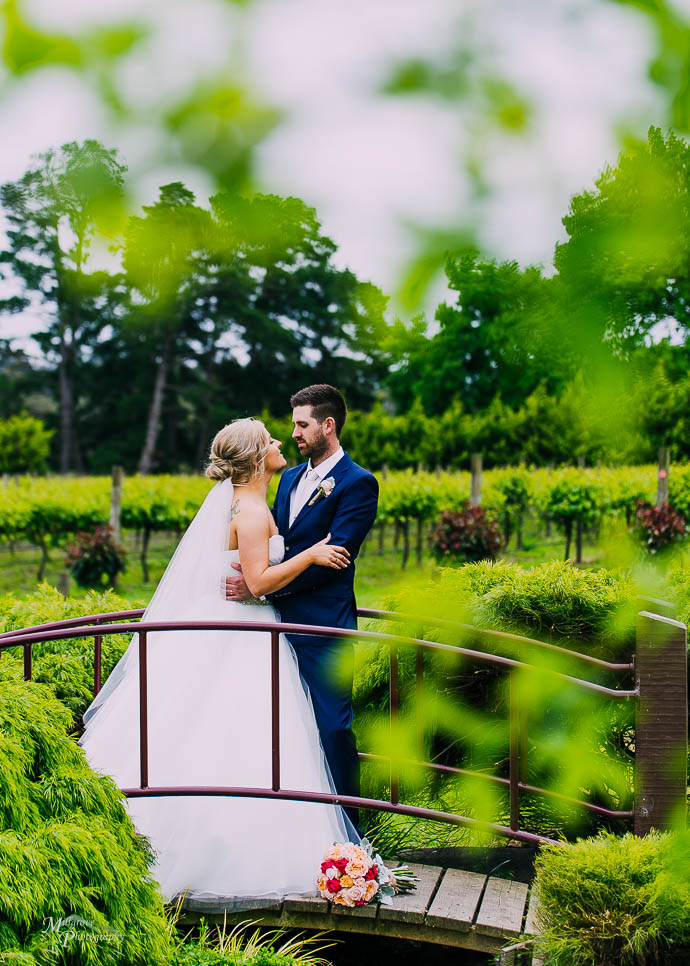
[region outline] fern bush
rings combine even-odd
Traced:
[[[34,666],[34,681],[49,685],[53,692],[73,713],[73,727],[80,727],[81,717],[93,698],[93,671],[94,647],[92,638],[69,638],[65,640],[40,643],[33,646]],[[11,594],[0,596],[0,631],[17,630],[26,627],[85,615],[135,609],[137,605],[120,598],[111,590],[89,592],[84,598],[65,598],[49,584],[43,582],[34,593],[20,600]],[[128,635],[109,635],[102,639],[102,680],[105,680],[126,649],[129,639]],[[21,648],[2,651],[1,661],[14,661],[15,670],[18,675]]]
[[[594,838],[582,840],[571,846],[544,846],[536,859],[536,885],[540,900],[540,950],[551,966],[632,966],[671,961],[676,949],[690,945],[690,838],[687,833],[675,835],[653,832],[642,839],[629,834],[619,837],[604,833]]]
[[[171,951],[170,932],[156,885],[148,877],[148,854],[130,822],[114,782],[91,771],[75,741],[67,735],[72,715],[45,686],[15,679],[10,662],[0,662],[0,962],[20,966],[45,966],[56,962],[76,966],[154,966],[168,964]]]

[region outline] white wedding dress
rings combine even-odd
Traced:
[[[149,786],[237,786],[271,788],[271,646],[268,632],[239,631],[148,633],[148,708]],[[322,855],[336,841],[360,841],[340,806],[266,799],[195,797],[128,798],[127,808],[138,831],[150,840],[157,859],[151,871],[168,900],[185,893],[187,905],[193,907],[261,898],[313,893]],[[136,636],[85,716],[86,730],[80,741],[91,767],[112,777],[120,788],[139,787],[138,640]],[[240,558],[237,551],[210,548],[207,580],[180,599],[180,575],[193,584],[194,542],[181,544],[143,620],[214,620],[270,622],[279,619],[270,604],[226,602],[220,578],[236,573],[229,565]],[[280,635],[280,707],[281,787],[331,793],[334,789],[321,746],[309,695],[302,684],[293,647]],[[282,536],[270,537],[270,564],[280,563],[285,553]],[[215,486],[207,500],[221,487],[227,488],[222,523],[227,524],[232,488],[226,483]],[[209,528],[202,526],[195,539],[201,540]],[[222,525],[220,539],[227,538],[227,526]],[[171,613],[162,617],[160,604]],[[185,539],[204,512],[203,507]]]

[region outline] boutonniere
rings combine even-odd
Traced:
[[[309,502],[309,506],[313,505],[322,495],[325,498],[329,496],[335,487],[335,481],[332,476],[326,478],[317,485],[317,492]]]

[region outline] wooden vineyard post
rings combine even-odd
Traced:
[[[477,507],[481,506],[482,474],[482,453],[473,453],[471,456],[471,479],[470,506]]]
[[[658,507],[669,502],[669,482],[670,460],[670,447],[660,447],[658,453],[658,480],[656,506]]]
[[[545,535],[547,539],[551,537],[551,524],[552,522],[547,510],[545,517]],[[553,465],[548,463],[547,470],[549,489],[551,485],[551,477],[553,469]]]
[[[111,496],[110,516],[109,523],[113,533],[113,539],[115,544],[119,545],[121,541],[121,519],[122,489],[123,471],[121,466],[112,466],[112,473]],[[118,580],[117,572],[112,578],[112,586],[116,588]]]
[[[687,686],[687,630],[685,625],[672,619],[642,611],[637,618],[635,669],[639,694],[636,717],[634,832],[638,835],[646,834],[652,827],[663,831],[671,828],[679,814],[684,814],[686,793],[688,691]]]
[[[110,517],[109,523],[113,533],[113,539],[118,545],[121,540],[121,518],[123,467],[117,466],[112,466],[112,473]]]
[[[405,569],[409,558],[410,548],[410,543],[409,518],[405,518],[403,522],[400,524],[403,538],[403,553],[401,565],[402,569]]]
[[[582,520],[578,519],[576,522],[576,564],[582,564],[582,554],[583,542],[584,526]]]
[[[417,564],[421,566],[423,553],[424,531],[424,521],[420,516],[417,520],[416,547],[416,558]]]

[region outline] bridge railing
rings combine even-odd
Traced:
[[[94,637],[94,696],[101,689],[101,641],[106,634],[135,634],[138,638],[139,666],[139,734],[140,786],[121,790],[129,797],[216,795],[312,801],[391,812],[483,829],[518,840],[533,843],[550,839],[520,829],[520,797],[523,793],[543,795],[578,805],[607,818],[633,818],[636,833],[667,827],[685,799],[687,734],[687,650],[685,625],[670,618],[642,611],[638,618],[635,662],[609,662],[530,638],[434,619],[423,619],[387,611],[359,610],[361,618],[418,623],[456,632],[464,640],[469,634],[479,640],[558,653],[604,671],[636,675],[635,688],[612,687],[556,671],[546,671],[575,686],[613,700],[636,701],[635,780],[634,810],[612,810],[527,783],[528,710],[520,705],[514,675],[535,666],[522,660],[409,635],[281,623],[230,622],[140,622],[141,610],[85,616],[0,634],[0,650],[23,646],[25,679],[32,679],[32,644],[75,638]],[[416,649],[415,693],[420,708],[424,685],[424,654],[445,653],[504,670],[510,677],[509,702],[509,765],[507,778],[425,761],[423,740],[424,727],[421,721],[419,761],[361,753],[362,760],[390,762],[389,801],[281,788],[279,660],[280,633],[336,638],[382,644],[389,647],[389,711],[391,728],[395,734],[400,709],[399,648]],[[149,783],[148,724],[148,636],[151,632],[212,631],[241,630],[271,635],[271,788],[212,786],[151,787]],[[466,775],[506,786],[509,793],[509,827],[400,802],[400,768],[408,764],[445,774]]]

